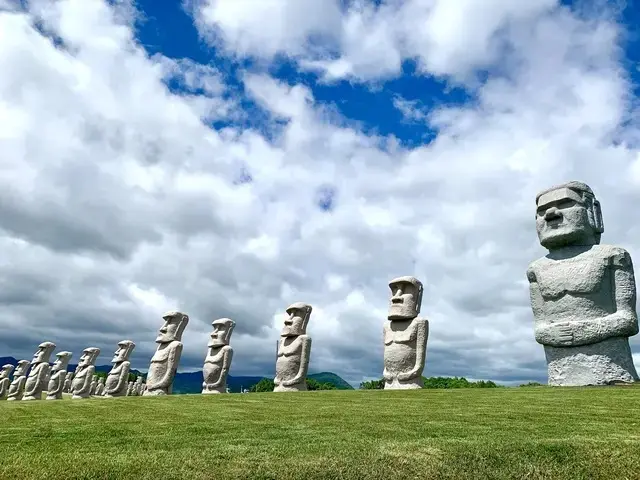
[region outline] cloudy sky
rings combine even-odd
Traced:
[[[119,339],[136,341],[133,366],[145,370],[155,347],[154,340],[165,310],[177,309],[190,315],[181,370],[201,367],[212,320],[225,316],[235,319],[233,375],[273,375],[275,343],[288,305],[299,300],[314,305],[308,331],[313,339],[310,372],[333,371],[353,383],[382,376],[382,325],[386,315],[390,278],[413,274],[425,283],[422,311],[431,323],[425,375],[459,375],[508,383],[547,379],[543,350],[534,340],[525,271],[529,262],[545,253],[535,235],[535,193],[555,183],[576,179],[590,184],[603,204],[604,242],[622,246],[640,260],[640,131],[637,100],[640,6],[637,2],[560,2],[552,0],[243,0],[138,0],[0,0],[0,355],[29,359],[38,343],[48,339],[77,357],[85,346],[101,347],[100,364],[108,363]],[[640,338],[630,341],[640,368]]]

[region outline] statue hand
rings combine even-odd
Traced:
[[[389,373],[387,369],[385,368],[383,371],[383,378],[387,381],[391,382],[392,381],[394,377],[393,374]]]
[[[274,379],[274,384],[278,386],[279,385],[283,382],[282,381],[277,375]]]
[[[568,346],[572,344],[574,339],[573,328],[567,321],[563,323],[553,324],[549,326],[549,334],[551,338],[557,346]]]
[[[411,379],[411,378],[415,376],[415,373],[412,371],[408,371],[410,372],[405,372],[399,373],[397,377],[398,381],[407,381]]]

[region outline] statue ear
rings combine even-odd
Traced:
[[[416,313],[418,314],[420,313],[422,300],[423,294],[423,285],[420,285],[418,289],[418,292],[416,302]]]
[[[599,201],[594,199],[593,201],[592,208],[593,224],[594,228],[597,233],[603,233],[604,231],[603,219],[602,215],[601,206]]]

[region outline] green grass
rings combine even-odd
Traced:
[[[161,398],[137,397],[124,398],[0,403],[0,479],[226,479],[410,479],[640,479],[640,387],[583,388],[530,388],[395,391],[322,391],[287,394],[262,393],[212,396],[184,395]]]

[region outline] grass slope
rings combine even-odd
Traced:
[[[160,398],[137,397],[72,401],[0,402],[0,452],[0,479],[215,479],[238,478],[263,479],[554,479],[640,479],[640,388],[626,387],[560,389],[535,388],[390,391],[322,391],[288,394],[185,395]]]
[[[335,385],[338,390],[353,390],[353,387],[343,379],[335,373],[329,372],[321,372],[307,375],[308,378],[312,378],[320,383],[331,383]]]

